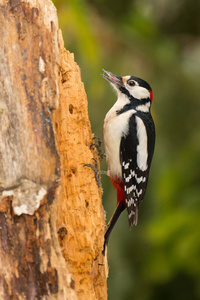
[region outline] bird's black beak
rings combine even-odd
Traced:
[[[122,78],[122,77],[116,75],[110,72],[103,69],[103,71],[107,74],[105,75],[106,74],[101,74],[102,77],[105,78],[105,79],[113,84],[118,87],[123,87],[124,85]]]

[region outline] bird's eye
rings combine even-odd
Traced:
[[[136,83],[132,80],[127,83],[131,86],[134,86],[135,84]]]

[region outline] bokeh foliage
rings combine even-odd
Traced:
[[[99,76],[103,68],[119,75],[134,75],[142,78],[149,82],[154,92],[152,111],[155,120],[157,137],[155,153],[152,165],[148,189],[144,201],[140,206],[139,223],[137,227],[129,231],[126,213],[124,212],[111,236],[108,251],[108,257],[110,268],[108,283],[108,291],[109,299],[122,300],[134,299],[139,300],[173,300],[200,299],[200,97],[200,0],[163,1],[157,0],[150,1],[146,0],[65,0],[55,0],[54,2],[58,10],[59,21],[64,37],[66,48],[75,54],[75,59],[81,68],[89,103],[89,113],[93,131],[98,136],[102,138],[103,119],[106,113],[115,101],[116,97],[108,84]],[[104,190],[103,201],[109,219],[116,205],[115,193],[108,178],[102,178]],[[105,170],[106,166],[104,162],[101,167]]]

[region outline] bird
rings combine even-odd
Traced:
[[[108,81],[117,93],[117,100],[105,116],[104,123],[104,144],[107,167],[107,174],[117,192],[117,205],[115,211],[108,224],[104,239],[103,253],[105,256],[105,250],[111,233],[121,213],[127,208],[128,219],[129,223],[129,229],[138,224],[138,216],[139,204],[143,199],[146,191],[149,175],[150,168],[155,146],[155,127],[153,119],[151,115],[151,105],[153,101],[153,93],[149,84],[142,79],[134,76],[125,76],[121,77],[103,69],[102,77]]]

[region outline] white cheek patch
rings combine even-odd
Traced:
[[[133,87],[128,86],[130,85],[126,85],[126,87],[129,91],[132,96],[137,99],[142,100],[140,99],[145,99],[150,98],[150,93],[146,88],[136,85]]]

